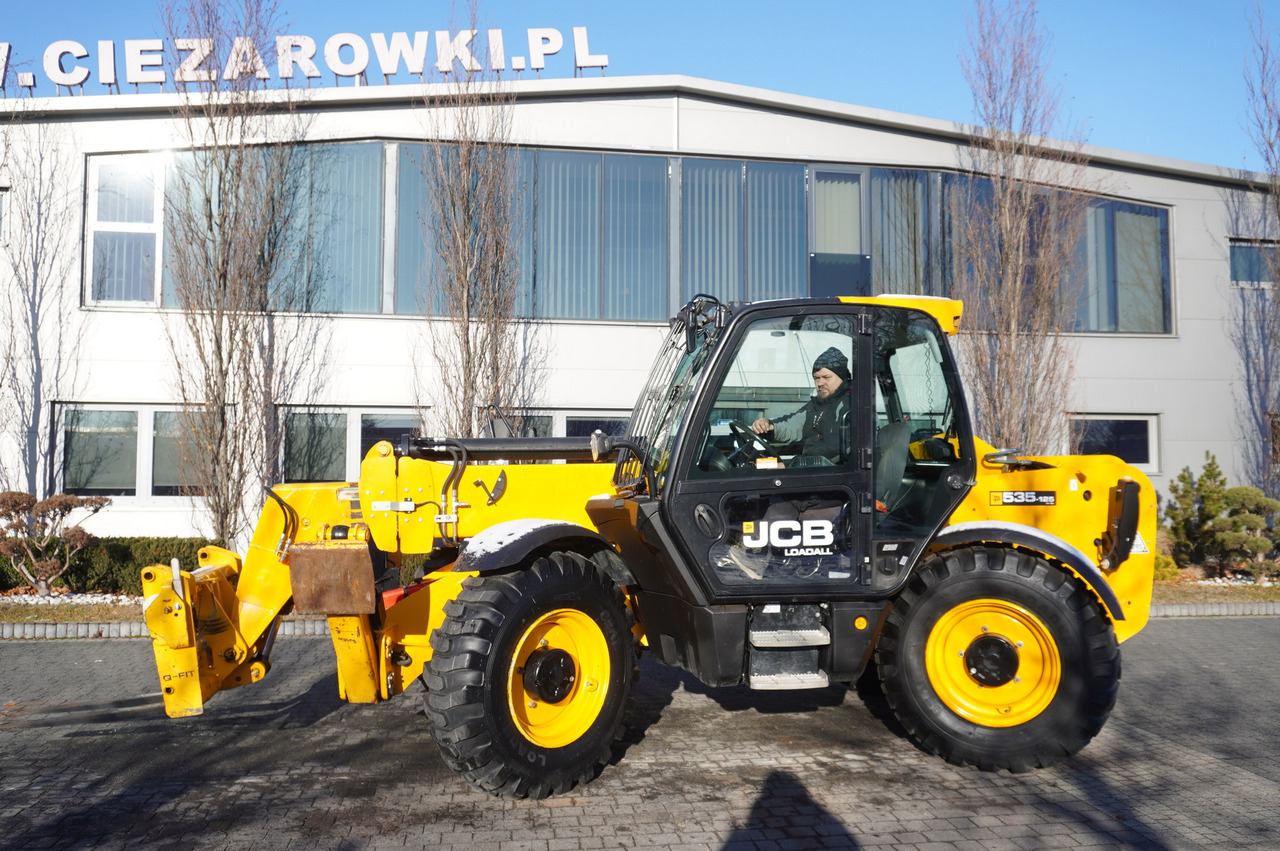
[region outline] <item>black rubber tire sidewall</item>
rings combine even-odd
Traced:
[[[973,765],[987,770],[1004,769],[1018,771],[1048,765],[1077,752],[1097,733],[1113,705],[1119,673],[1119,656],[1113,632],[1080,582],[1038,557],[997,548],[967,548],[921,565],[922,573],[890,614],[889,640],[877,657],[886,696],[902,724],[926,750],[940,754],[950,762]],[[1038,618],[1050,634],[1061,660],[1061,679],[1050,704],[1037,716],[1014,727],[988,727],[958,716],[935,691],[929,679],[925,657],[926,644],[940,617],[957,606],[981,598],[1004,600],[1026,608]]]
[[[432,635],[433,657],[424,671],[426,713],[432,722],[432,733],[447,764],[478,788],[504,798],[539,798],[561,793],[592,778],[611,757],[613,744],[620,732],[636,670],[632,619],[620,589],[592,563],[576,553],[558,552],[532,559],[519,571],[467,579],[457,597],[445,605],[446,620]],[[573,609],[589,616],[601,631],[609,651],[609,689],[594,721],[578,739],[560,748],[545,748],[526,739],[512,718],[508,698],[511,659],[521,638],[536,620],[557,609]]]
[[[529,775],[538,778],[580,773],[582,765],[596,761],[602,747],[611,743],[626,703],[630,670],[634,664],[629,627],[603,589],[594,583],[572,584],[562,575],[535,585],[528,596],[520,598],[518,607],[510,612],[494,640],[494,652],[486,659],[485,680],[494,685],[485,692],[486,714],[493,722],[495,745],[506,754],[513,766],[527,766]],[[515,645],[531,624],[546,613],[563,608],[574,609],[589,615],[601,630],[609,647],[610,677],[605,702],[588,732],[574,742],[562,748],[548,749],[532,743],[520,732],[511,716],[507,692],[508,671]]]

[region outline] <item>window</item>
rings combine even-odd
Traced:
[[[158,496],[198,495],[200,489],[193,484],[190,474],[192,465],[190,461],[191,443],[187,438],[185,421],[181,411],[155,411],[153,417],[151,494]]]
[[[429,167],[432,150],[427,146],[401,144],[398,150],[396,200],[396,290],[394,311],[399,314],[411,315],[439,311],[441,307],[428,301],[430,271],[434,260],[435,248],[429,223],[430,209],[424,169]]]
[[[327,313],[377,313],[381,311],[383,171],[383,147],[376,143],[303,146],[297,165],[290,165],[290,195],[294,198],[290,240],[294,261],[281,264],[274,286],[278,308]]]
[[[813,177],[813,211],[814,229],[812,253],[810,260],[810,290],[814,296],[870,295],[870,271],[864,249],[862,186],[862,174],[845,169],[815,169]]]
[[[359,459],[363,458],[375,444],[381,441],[388,441],[395,445],[399,445],[401,437],[406,434],[421,436],[420,420],[417,414],[412,412],[400,412],[398,413],[368,413],[360,415],[360,436]]]
[[[324,312],[369,313],[381,310],[382,196],[383,172],[381,143],[357,143],[265,148],[250,153],[254,173],[282,174],[288,188],[279,202],[283,210],[277,223],[287,225],[264,236],[262,252],[276,252],[277,272],[271,284],[273,305],[278,309]],[[208,164],[208,152],[183,152],[173,155],[137,154],[90,157],[86,250],[90,303],[159,303],[171,307],[178,306],[177,284],[161,268],[175,262],[174,252],[165,252],[165,215],[173,216],[184,206],[204,203],[199,190],[186,191],[202,183],[201,167]],[[197,220],[193,231],[202,230]]]
[[[687,300],[699,292],[713,295],[723,301],[740,300],[742,291],[742,162],[685,158],[682,167],[682,297]]]
[[[1262,288],[1272,286],[1280,269],[1280,245],[1274,242],[1257,240],[1243,241],[1232,240],[1230,246],[1230,269],[1232,286],[1246,288]]]
[[[518,315],[570,319],[662,320],[668,315],[668,166],[666,157],[553,151],[524,150],[514,153],[519,185],[517,220],[520,286]],[[435,262],[431,221],[433,214],[424,167],[430,167],[431,148],[401,144],[397,162],[396,284],[395,313],[443,312],[444,306],[432,280]]]
[[[873,292],[934,295],[945,292],[942,258],[944,254],[940,245],[942,175],[923,171],[872,169],[870,173],[870,255]]]
[[[285,413],[285,431],[283,476],[285,481],[295,483],[326,482],[338,482],[347,480],[347,414],[338,412],[290,411]]]
[[[1280,413],[1273,412],[1268,414],[1269,436],[1270,461],[1273,466],[1280,467]]]
[[[1086,258],[1083,274],[1081,305],[1077,318],[1077,328],[1082,331],[1137,333],[1167,333],[1171,332],[1168,210],[1119,201],[1101,201],[1091,206],[1087,217],[1084,249]]]
[[[63,490],[68,494],[103,496],[134,496],[137,492],[138,432],[138,412],[130,410],[105,410],[73,408],[65,412],[63,432]]]
[[[158,266],[156,261],[161,241],[160,215],[163,180],[161,160],[152,154],[93,157],[90,161],[89,176],[91,190],[87,214],[89,236],[86,254],[90,267],[88,275],[91,300],[95,302],[152,302],[156,299]]]
[[[701,431],[700,443],[689,474],[694,478],[778,474],[820,466],[837,466],[847,463],[854,455],[852,392],[858,371],[854,351],[857,324],[855,316],[818,314],[799,318],[791,316],[761,318],[752,323],[739,342]],[[765,431],[758,435],[753,429],[757,422]]]
[[[534,308],[537,315],[552,318],[599,318],[601,314],[601,156],[596,154],[541,151],[537,156],[536,243],[536,263],[534,283]]]
[[[1159,472],[1158,447],[1158,418],[1153,415],[1081,414],[1073,417],[1071,434],[1073,445],[1080,454],[1098,454],[1113,455],[1145,472]]]
[[[802,165],[685,158],[682,167],[682,297],[687,299],[698,293],[709,293],[726,302],[802,296],[808,292],[807,253],[808,234],[806,184],[806,168]]]
[[[565,437],[588,437],[598,430],[609,436],[625,436],[629,419],[628,417],[594,417],[570,416],[566,419]]]
[[[604,159],[603,286],[603,318],[626,320],[664,320],[668,314],[667,298],[668,264],[667,206],[668,165],[665,157],[606,155]]]
[[[276,310],[333,313],[375,313],[381,311],[382,190],[383,182],[382,145],[374,143],[267,147],[249,152],[250,163],[242,167],[264,185],[255,191],[275,197],[262,200],[279,206],[278,220],[263,222],[262,253],[274,267],[270,290],[271,306]],[[199,209],[209,202],[201,186],[208,181],[208,172],[217,168],[207,152],[183,152],[174,156],[167,172],[166,216],[182,216],[184,207]],[[180,307],[177,283],[166,273],[162,300],[165,307]],[[170,220],[170,227],[198,233],[205,231],[204,213],[194,213],[187,223]],[[186,256],[172,245],[164,258],[167,270],[176,262],[201,263],[199,255]]]

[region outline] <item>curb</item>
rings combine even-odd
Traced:
[[[83,638],[147,638],[148,634],[145,624],[139,622],[89,623],[0,623],[0,640]],[[1157,618],[1247,616],[1280,616],[1280,601],[1255,601],[1249,602],[1194,604],[1164,604],[1151,606],[1150,617]],[[278,636],[320,636],[329,634],[328,622],[323,619],[295,619],[282,622]]]
[[[0,623],[0,640],[83,638],[148,638],[149,634],[145,624],[140,622],[84,623],[59,623],[38,622],[34,623]],[[327,621],[320,619],[283,620],[278,636],[317,636],[329,634]]]
[[[1280,615],[1280,601],[1253,601],[1247,602],[1186,604],[1164,604],[1151,606],[1151,617],[1204,617],[1227,616],[1261,616]]]

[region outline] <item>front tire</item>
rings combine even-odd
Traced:
[[[612,745],[619,733],[636,666],[630,614],[619,588],[595,566],[575,553],[558,552],[536,559],[521,571],[467,579],[459,596],[445,606],[445,621],[431,636],[433,655],[424,673],[427,714],[446,763],[476,787],[504,798],[542,798],[563,792],[594,777],[612,755]]]
[[[1092,595],[1078,579],[1034,554],[1002,547],[970,547],[929,556],[892,608],[877,648],[876,661],[887,700],[904,728],[922,748],[956,764],[1017,772],[1050,765],[1079,751],[1100,731],[1115,701],[1120,675],[1120,655],[1114,632]]]

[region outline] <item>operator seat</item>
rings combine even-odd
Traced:
[[[873,471],[873,487],[875,499],[883,504],[887,511],[892,511],[901,495],[910,446],[911,428],[907,422],[892,422],[878,429],[875,440],[875,451]]]

